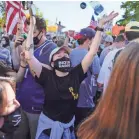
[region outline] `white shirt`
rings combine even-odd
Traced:
[[[113,65],[113,63],[116,53],[120,50],[125,48],[121,48],[119,49],[115,49],[107,54],[105,58],[101,68],[100,71],[97,81],[99,83],[104,85],[103,89],[103,93],[105,91],[108,84],[109,79],[112,71]]]

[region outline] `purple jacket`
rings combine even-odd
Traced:
[[[34,77],[32,75],[28,67],[27,66],[26,71],[23,82],[17,85],[17,98],[20,103],[23,110],[30,113],[39,114],[41,113],[44,101],[44,91],[42,87],[36,82]],[[48,40],[38,48],[36,48],[34,52],[34,56],[42,63],[50,65],[49,64],[49,56],[51,52],[55,47],[56,49],[56,44],[55,44],[51,41]]]

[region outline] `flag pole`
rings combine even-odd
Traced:
[[[20,2],[19,13],[19,17],[21,20],[21,0]]]

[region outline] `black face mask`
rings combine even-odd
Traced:
[[[55,61],[54,62],[54,69],[55,69],[62,72],[69,72],[71,69],[71,63],[70,59],[66,57],[61,57],[63,58],[58,59]]]
[[[9,133],[7,134],[12,133],[18,128],[21,121],[21,111],[19,107],[18,109],[17,109],[12,113],[6,116],[3,116],[4,120],[4,124],[0,130],[1,131],[5,133]]]
[[[40,41],[42,37],[42,35],[40,39],[38,38],[39,34],[43,31],[40,31],[38,35],[35,37],[33,37],[34,46],[35,45],[37,45]]]

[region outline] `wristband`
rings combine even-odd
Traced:
[[[100,31],[103,32],[104,30],[104,28],[101,28],[97,26],[95,29],[96,31]]]
[[[21,65],[20,66],[20,67],[25,68],[27,68]]]

